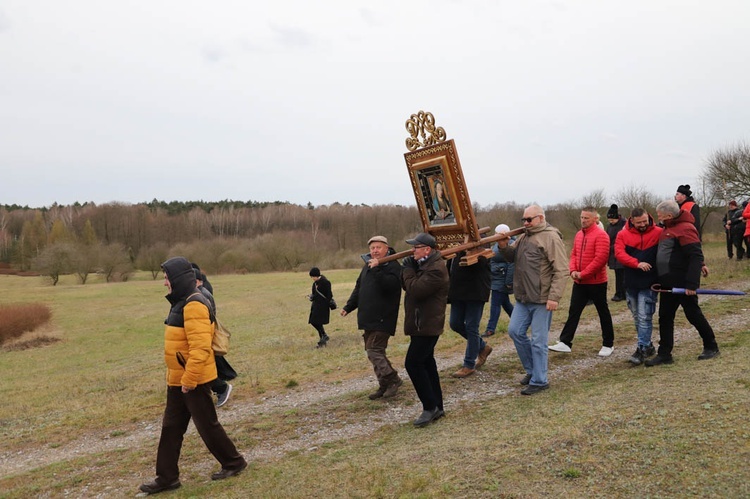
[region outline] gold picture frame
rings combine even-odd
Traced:
[[[440,248],[451,246],[481,239],[461,168],[454,141],[451,139],[410,152],[404,155],[424,230],[435,237]]]

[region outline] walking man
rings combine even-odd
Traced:
[[[613,353],[614,333],[612,320],[607,301],[607,264],[610,252],[610,236],[597,225],[597,215],[594,207],[585,207],[581,212],[580,218],[582,228],[577,232],[569,261],[570,276],[574,281],[567,320],[561,332],[559,341],[554,345],[548,346],[551,351],[570,353],[574,336],[582,313],[589,300],[593,301],[599,316],[602,334],[602,346],[598,355],[606,358]]]
[[[525,209],[522,219],[526,231],[509,247],[507,239],[498,241],[498,245],[508,261],[515,263],[514,289],[516,303],[508,328],[509,335],[513,340],[520,360],[526,372],[526,376],[519,382],[526,387],[520,392],[525,395],[532,395],[549,388],[547,376],[548,366],[548,341],[552,315],[557,308],[563,294],[568,274],[568,260],[560,231],[547,223],[543,209],[537,205],[530,205]],[[531,326],[531,339],[526,335]]]
[[[423,407],[423,413],[412,423],[418,427],[422,427],[444,416],[443,397],[437,366],[434,356],[434,348],[444,329],[449,282],[448,270],[433,236],[426,233],[420,233],[415,238],[405,241],[414,247],[414,255],[403,259],[402,286],[405,291],[404,304],[405,313],[404,322],[404,332],[411,338],[405,361],[405,367]]]
[[[700,308],[696,291],[700,286],[700,276],[708,276],[708,270],[704,263],[700,238],[694,224],[694,219],[690,212],[681,209],[674,200],[660,202],[656,209],[658,219],[665,227],[659,238],[656,263],[659,283],[664,290],[676,287],[685,288],[685,294],[661,293],[659,311],[660,340],[657,355],[644,363],[647,367],[673,363],[672,352],[674,341],[674,321],[677,310],[681,305],[687,319],[697,330],[703,341],[703,350],[697,360],[704,360],[714,358],[720,354],[714,332]]]
[[[380,259],[395,252],[389,245],[386,237],[378,235],[370,238],[368,242],[369,254],[365,255],[366,262],[356,282],[355,287],[340,314],[343,318],[357,308],[358,329],[363,330],[364,344],[368,359],[372,365],[379,385],[378,389],[368,396],[372,401],[381,397],[388,398],[395,396],[403,382],[387,357],[386,351],[390,337],[395,334],[401,298],[401,266],[396,260],[381,264]]]
[[[656,256],[660,236],[663,229],[655,224],[653,218],[642,208],[634,208],[623,230],[618,233],[615,243],[615,256],[625,268],[624,281],[627,304],[633,316],[637,335],[637,343],[635,351],[628,361],[635,365],[639,365],[656,353],[652,342],[653,316],[656,309],[657,293],[650,288],[657,281],[656,264]]]
[[[467,340],[462,367],[451,376],[457,378],[464,378],[475,373],[476,369],[484,364],[492,349],[480,336],[479,327],[483,311],[484,304],[488,301],[490,294],[490,283],[491,279],[490,268],[487,258],[480,256],[474,265],[460,266],[460,260],[466,252],[458,252],[450,262],[450,283],[448,296],[451,306],[449,322],[451,329]]]

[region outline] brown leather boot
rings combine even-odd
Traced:
[[[402,379],[396,375],[396,380],[389,384],[386,390],[383,395],[384,398],[390,398],[394,396],[398,393],[398,389],[403,383]]]

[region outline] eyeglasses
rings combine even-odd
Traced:
[[[536,217],[540,217],[542,215],[535,215],[531,217],[523,217],[522,216],[521,221],[527,223],[531,223]]]
[[[426,245],[416,245],[412,247],[416,250],[417,249],[419,249],[429,247]]]

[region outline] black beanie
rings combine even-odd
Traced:
[[[692,195],[692,191],[690,189],[690,185],[686,184],[687,185],[682,185],[678,186],[677,191],[677,192],[689,197],[690,196]]]
[[[317,277],[321,276],[321,273],[319,269],[320,268],[314,267],[310,269],[309,274],[310,277]]]
[[[606,216],[609,219],[619,219],[620,215],[618,211],[618,207],[616,204],[612,204],[609,209]]]

